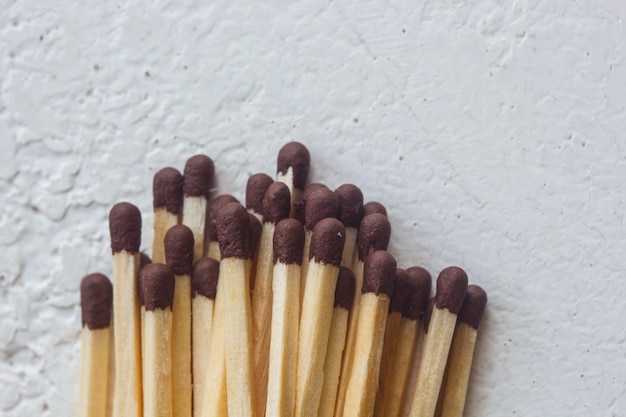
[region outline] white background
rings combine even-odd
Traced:
[[[387,205],[393,231],[390,249],[401,266],[423,265],[434,275],[452,263],[465,268],[471,280],[488,291],[489,306],[481,328],[466,416],[622,416],[626,414],[625,252],[626,98],[626,3],[622,1],[512,0],[271,2],[203,1],[143,2],[1,1],[0,21],[0,416],[71,416],[76,409],[80,321],[78,282],[88,272],[111,273],[107,215],[112,204],[125,199],[141,207],[144,224],[142,249],[150,249],[152,174],[165,165],[182,169],[186,158],[202,151],[215,159],[219,192],[242,197],[249,173],[275,173],[276,152],[290,139],[304,142],[312,154],[311,179],[334,187],[347,182],[361,186],[367,200],[379,200]]]

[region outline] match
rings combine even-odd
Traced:
[[[304,189],[308,178],[310,163],[310,154],[307,148],[302,144],[298,142],[290,142],[283,146],[278,153],[277,162],[277,172],[276,181],[285,183],[289,188],[291,199],[291,204],[290,217],[294,216],[294,204],[299,201],[300,195]]]
[[[250,176],[247,182],[245,197],[245,201],[246,209],[251,213],[256,216],[259,221],[263,223],[263,200],[266,192],[269,187],[274,181],[269,175],[263,173],[259,173]]]
[[[193,261],[195,262],[204,256],[204,252],[207,212],[209,208],[209,200],[211,191],[214,185],[214,163],[207,155],[195,155],[188,159],[185,165],[183,175],[183,188],[184,194],[183,205],[182,224],[186,225],[193,232],[194,244]]]
[[[209,241],[206,256],[219,261],[221,257],[218,241],[217,220],[218,213],[223,206],[229,203],[238,201],[235,197],[229,194],[223,194],[213,199],[210,206],[208,231]]]
[[[153,179],[153,229],[154,235],[152,249],[152,256],[155,263],[165,263],[164,242],[165,233],[173,226],[180,223],[183,200],[183,177],[179,171],[174,168],[166,167],[157,172]]]
[[[352,269],[358,233],[358,229],[363,216],[363,195],[361,191],[357,186],[350,184],[343,184],[334,191],[339,201],[338,219],[343,223],[346,230],[346,241],[342,255],[342,261],[341,265]]]

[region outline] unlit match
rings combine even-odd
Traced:
[[[290,214],[293,218],[294,212],[294,205],[299,199],[301,194],[305,187],[308,177],[310,165],[310,154],[307,148],[302,144],[298,142],[290,142],[283,146],[278,153],[277,162],[277,171],[276,180],[284,183],[289,187],[291,198],[291,210]]]
[[[193,260],[196,261],[204,256],[205,248],[205,239],[207,212],[209,209],[209,204],[210,194],[214,184],[214,163],[207,155],[195,155],[188,159],[185,165],[183,176],[183,185],[184,197],[183,204],[182,223],[191,229],[194,239],[194,251]]]
[[[173,226],[179,223],[182,215],[183,193],[183,178],[181,173],[173,167],[166,167],[156,173],[153,180],[153,229],[154,235],[152,249],[152,256],[155,263],[165,263],[164,242],[165,233]]]

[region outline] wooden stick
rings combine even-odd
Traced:
[[[140,312],[138,294],[138,272],[140,264],[139,248],[141,240],[141,215],[137,207],[128,203],[117,203],[111,210],[109,214],[109,222],[113,260],[114,289],[113,294],[114,307],[115,375],[115,381],[113,417],[141,417],[143,413],[142,385]]]
[[[347,389],[343,415],[348,416],[368,417],[373,415],[379,377],[380,363],[382,354],[386,322],[391,296],[395,282],[396,261],[387,251],[376,251],[365,257],[364,272],[364,281],[362,291],[362,300],[360,316],[358,323],[355,354],[351,373]]]
[[[152,263],[151,259],[148,255],[143,252],[140,252],[140,263],[138,281],[138,294],[140,310],[140,318],[141,340],[141,348],[142,370],[142,380],[146,370],[145,359],[145,314],[146,310],[143,290],[143,286],[141,280],[141,270],[147,265]]]
[[[204,256],[204,250],[207,212],[209,209],[209,200],[211,191],[214,185],[214,163],[207,155],[195,155],[188,159],[184,167],[183,185],[184,197],[183,204],[182,223],[191,229],[194,239],[194,250],[193,261],[195,262]]]
[[[467,276],[463,270],[457,267],[449,267],[441,271],[437,280],[437,290],[434,301],[434,307],[425,333],[415,391],[413,395],[409,411],[409,417],[433,417],[435,411],[452,339],[456,324],[458,314],[461,308],[467,289]]]
[[[230,417],[256,417],[256,411],[253,360],[252,331],[252,322],[249,291],[249,266],[246,262],[250,255],[249,244],[249,236],[250,218],[246,209],[238,203],[228,203],[219,211],[217,220],[218,230],[218,238],[221,254],[220,276],[219,281],[223,284],[222,288],[228,304],[224,310],[225,330],[224,344],[225,348],[227,393],[228,399],[228,413]]]
[[[468,385],[476,342],[478,328],[484,312],[487,301],[487,296],[484,290],[476,285],[469,285],[463,304],[458,316],[458,321],[454,335],[448,359],[446,383],[442,388],[442,402],[441,417],[462,417],[465,405]]]
[[[162,264],[150,264],[141,270],[141,283],[143,288],[146,311],[145,320],[145,372],[143,376],[144,396],[144,410],[145,416],[163,417],[173,417],[172,368],[172,305],[174,301],[175,277],[171,269]]]
[[[341,265],[349,268],[353,267],[354,254],[355,252],[359,226],[363,216],[363,195],[360,189],[354,185],[350,184],[344,184],[336,189],[334,193],[338,196],[339,204],[338,217],[346,229],[346,241],[342,255],[342,261]]]
[[[297,383],[295,417],[311,417],[317,415],[323,382],[323,369],[328,343],[333,312],[334,295],[345,237],[345,228],[337,219],[327,218],[318,222],[313,231],[310,248],[308,273],[302,306],[299,330],[297,374]]]
[[[106,276],[97,273],[88,275],[82,279],[80,287],[82,316],[81,349],[81,359],[80,388],[78,417],[105,417],[107,410],[107,395],[109,372],[109,356],[111,329],[111,314],[113,294],[112,285]]]
[[[302,252],[304,240],[304,230],[302,224],[294,219],[283,219],[276,224],[273,239],[274,259],[272,289],[273,293],[272,301],[271,334],[269,358],[269,368],[267,384],[267,400],[264,416],[287,417],[292,417],[295,405],[297,353],[298,343],[299,319],[299,290],[301,274],[300,268],[302,260]]]
[[[166,167],[156,173],[153,180],[153,208],[154,212],[153,225],[154,234],[152,250],[152,254],[155,263],[165,263],[165,256],[163,243],[165,234],[170,228],[180,222],[183,200],[183,178],[180,172],[174,168]]]
[[[248,211],[250,221],[249,234],[249,257],[245,260],[249,269],[250,293],[252,293],[255,285],[256,273],[256,266],[261,244],[261,237],[263,230],[263,226],[257,217]]]
[[[267,394],[268,372],[272,315],[272,283],[274,264],[273,241],[275,226],[279,221],[289,217],[290,207],[290,196],[288,187],[283,182],[275,182],[267,189],[263,202],[263,215],[264,221],[261,234],[258,255],[256,262],[254,290],[252,296],[253,340],[254,352],[253,350],[257,411],[258,415],[263,415],[265,411]]]
[[[266,192],[270,185],[274,182],[269,175],[262,173],[251,175],[247,182],[245,200],[245,204],[248,211],[257,217],[258,220],[263,223],[263,200]]]
[[[334,413],[338,385],[341,368],[341,361],[344,350],[347,330],[348,316],[353,303],[356,284],[354,274],[347,268],[343,266],[340,269],[335,292],[335,300],[328,346],[324,367],[324,383],[322,389],[318,414],[319,417],[332,417]]]
[[[283,146],[278,153],[277,162],[277,173],[276,180],[284,183],[289,187],[291,198],[291,216],[294,217],[294,205],[300,198],[300,194],[305,187],[308,176],[310,165],[310,154],[307,148],[302,144],[298,142],[290,142]]]
[[[218,243],[217,220],[218,213],[224,205],[233,202],[238,202],[238,200],[233,196],[229,194],[225,194],[218,196],[211,202],[208,228],[209,242],[206,256],[219,261],[221,257]]]

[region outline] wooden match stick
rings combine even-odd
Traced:
[[[140,252],[140,263],[138,281],[137,279],[138,287],[138,294],[140,310],[140,318],[141,340],[141,347],[142,369],[142,376],[145,375],[145,314],[146,310],[142,283],[141,280],[141,270],[147,265],[152,263],[151,259],[145,252]]]
[[[457,267],[449,267],[441,271],[437,280],[437,290],[434,300],[434,306],[425,333],[415,389],[408,414],[411,417],[433,417],[435,411],[452,339],[456,325],[457,317],[462,305],[467,289],[467,275],[463,270]]]
[[[212,377],[207,372],[210,366],[210,351],[215,302],[219,272],[219,262],[211,258],[203,258],[194,264],[191,277],[192,277],[192,371],[193,393],[193,415],[197,417],[202,416],[202,399],[207,389],[208,379]]]
[[[105,417],[107,410],[107,392],[109,379],[109,356],[111,332],[111,314],[113,294],[112,285],[107,277],[98,273],[88,275],[82,279],[80,287],[82,318],[81,347],[81,359],[79,409],[78,417]]]
[[[249,212],[255,215],[260,222],[263,222],[263,200],[266,192],[269,187],[274,181],[269,175],[262,173],[251,175],[247,182],[245,198],[245,205]]]
[[[294,212],[294,205],[299,200],[301,192],[304,190],[309,173],[310,163],[310,154],[307,148],[302,144],[298,142],[290,142],[283,146],[278,153],[277,162],[277,173],[276,180],[284,183],[289,187],[291,198],[291,215],[293,218]]]
[[[155,263],[144,267],[140,272],[146,310],[144,335],[145,347],[144,399],[144,415],[158,417],[173,417],[172,367],[172,305],[174,301],[175,277],[171,269],[164,265]]]
[[[249,257],[245,260],[249,270],[250,292],[252,292],[255,285],[256,271],[256,263],[258,256],[263,228],[263,226],[256,215],[248,212],[250,221],[249,232]]]
[[[378,213],[387,216],[387,211],[384,205],[378,202],[374,201],[366,203],[363,207],[363,216],[370,215],[368,214]]]
[[[182,224],[174,226],[167,231],[164,241],[167,265],[175,275],[175,286],[172,316],[172,374],[173,406],[177,417],[191,417],[192,409],[191,338],[191,275],[194,253],[194,235],[191,229]]]
[[[290,216],[300,221],[303,225],[305,222],[305,209],[308,196],[311,192],[317,188],[321,187],[328,188],[326,185],[319,183],[312,183],[307,185],[297,201],[294,206],[294,213]]]
[[[391,230],[390,223],[386,216],[378,213],[373,213],[363,217],[359,227],[359,232],[357,240],[357,258],[352,269],[355,275],[356,285],[354,302],[349,315],[348,328],[348,332],[346,338],[346,345],[342,362],[342,367],[337,397],[335,412],[337,417],[341,417],[344,409],[344,402],[349,379],[351,372],[355,349],[357,326],[360,315],[360,306],[363,282],[364,259],[369,254],[377,250],[386,250],[389,242]]]
[[[306,280],[299,329],[297,372],[297,381],[295,417],[311,417],[317,415],[323,382],[323,371],[333,313],[334,296],[345,238],[345,227],[335,218],[325,218],[317,223],[312,234],[309,256],[308,276]]]
[[[379,390],[382,390],[381,399],[376,408],[374,415],[380,417],[399,417],[403,406],[415,351],[417,343],[420,319],[426,307],[431,289],[431,277],[427,270],[420,267],[412,267],[406,270],[410,278],[410,284],[409,297],[403,312],[398,333],[397,342],[391,365],[386,377]]]
[[[183,178],[180,172],[174,168],[166,167],[156,173],[153,180],[153,207],[154,211],[153,226],[154,236],[153,240],[152,253],[155,263],[165,263],[165,258],[163,242],[165,234],[169,228],[181,222],[180,221],[183,201]]]
[[[136,206],[128,203],[119,203],[113,206],[109,214],[109,224],[113,257],[113,271],[114,283],[113,300],[114,304],[113,313],[113,319],[115,354],[115,383],[113,413],[113,417],[139,417],[143,415],[141,342],[140,313],[138,293],[138,273],[140,265],[139,247],[141,240],[141,214]]]
[[[354,185],[350,184],[344,184],[336,189],[334,193],[338,196],[339,204],[338,217],[346,229],[346,241],[342,256],[342,266],[352,268],[358,233],[358,229],[363,215],[363,195],[360,189]]]
[[[226,364],[226,374],[228,405],[228,417],[256,417],[256,411],[253,360],[252,331],[252,322],[249,292],[249,266],[246,260],[250,257],[249,240],[250,217],[246,209],[238,203],[228,203],[219,211],[217,220],[218,232],[218,238],[221,255],[220,275],[219,279],[227,304],[224,311],[225,335],[224,340]]]
[[[214,163],[207,155],[195,155],[188,159],[185,165],[183,176],[183,185],[184,197],[183,204],[182,223],[192,230],[194,239],[194,250],[193,261],[195,262],[204,256],[204,250],[207,212],[209,209],[209,200],[211,191],[214,185]]]
[[[210,206],[208,231],[209,241],[207,252],[207,257],[209,257],[219,261],[221,256],[220,253],[218,241],[217,222],[217,216],[220,209],[225,205],[232,202],[238,202],[238,200],[233,196],[229,194],[223,194],[213,199]]]
[[[441,417],[462,417],[466,400],[467,391],[479,324],[482,319],[487,301],[487,296],[484,290],[476,285],[469,285],[463,304],[458,316],[458,320],[448,359],[446,381],[442,389],[443,396],[442,401]]]
[[[303,225],[295,219],[283,219],[276,224],[273,240],[274,260],[272,288],[273,292],[272,304],[270,349],[265,416],[286,417],[292,417],[294,411],[296,387],[296,372],[298,341],[296,336],[299,330],[299,290],[301,275],[302,252],[304,241],[304,232]]]
[[[344,350],[347,330],[348,316],[353,303],[355,290],[355,277],[351,270],[343,266],[340,269],[336,287],[334,307],[328,346],[324,367],[324,382],[321,395],[318,417],[332,417],[334,413],[338,385],[341,368],[341,361]]]
[[[360,317],[358,323],[353,366],[347,389],[343,415],[348,416],[369,417],[373,414],[378,386],[380,365],[385,333],[385,329],[390,301],[396,278],[396,261],[387,251],[374,251],[365,258]]]
[[[263,201],[263,217],[264,221],[260,238],[259,250],[256,262],[254,287],[252,297],[253,338],[254,354],[254,364],[257,410],[258,415],[264,415],[267,394],[268,370],[272,314],[272,281],[274,265],[273,240],[275,227],[278,222],[289,217],[290,207],[290,196],[288,187],[283,182],[275,182],[267,189]]]

